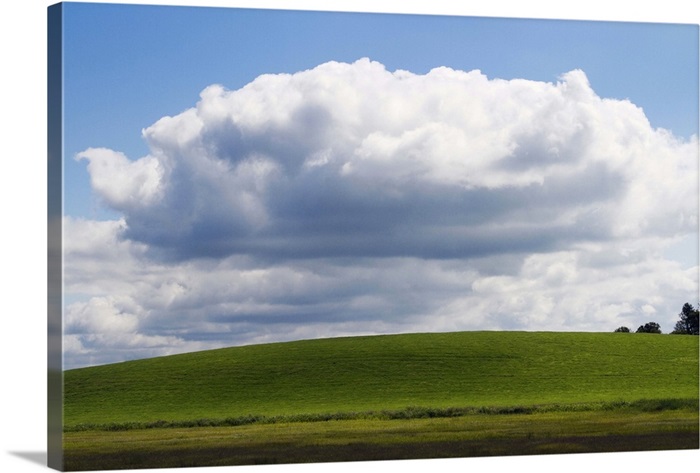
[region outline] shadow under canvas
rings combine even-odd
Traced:
[[[36,464],[43,466],[47,465],[47,451],[15,451],[13,452],[8,452],[10,454]]]

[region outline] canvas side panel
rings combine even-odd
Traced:
[[[62,309],[63,305],[62,282],[62,262],[63,156],[63,33],[63,12],[62,3],[48,7],[48,28],[47,35],[48,77],[47,104],[48,130],[47,140],[48,148],[47,197],[48,230],[47,249],[48,279],[47,283],[48,339],[48,412],[48,440],[47,444],[48,456],[48,467],[63,471],[63,448],[62,443],[63,421],[62,326]]]

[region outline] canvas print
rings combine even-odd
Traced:
[[[67,3],[48,8],[49,56],[49,466],[69,471],[698,449],[698,25],[202,7]]]

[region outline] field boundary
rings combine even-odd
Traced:
[[[700,399],[674,398],[672,399],[643,399],[632,401],[611,401],[562,404],[562,403],[520,406],[445,407],[441,408],[418,406],[411,406],[401,409],[356,412],[316,413],[272,416],[258,415],[248,415],[215,419],[207,418],[188,420],[161,420],[141,422],[84,423],[64,426],[64,432],[99,431],[119,431],[164,428],[231,427],[255,424],[271,424],[352,420],[398,420],[457,417],[479,414],[488,415],[506,415],[557,412],[578,412],[624,410],[643,412],[654,412],[684,409],[700,410]]]

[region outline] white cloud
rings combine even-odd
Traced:
[[[697,266],[664,259],[666,248],[690,234],[697,238],[698,138],[685,141],[650,126],[642,110],[628,101],[597,97],[582,70],[565,73],[557,82],[489,79],[480,72],[438,68],[424,75],[386,70],[381,64],[363,59],[352,64],[328,63],[294,74],[264,75],[237,91],[214,85],[204,90],[197,105],[177,116],[163,118],[142,132],[151,150],[148,156],[132,161],[116,151],[89,148],[78,157],[87,160],[94,190],[124,218],[108,223],[66,218],[66,291],[73,295],[68,327],[75,332],[70,351],[77,363],[94,359],[98,341],[114,348],[113,355],[128,353],[127,333],[150,353],[305,337],[387,332],[483,329],[604,330],[643,323],[652,316],[669,330],[681,305],[697,297]]]
[[[241,89],[230,91],[218,85],[205,88],[197,105],[175,117],[165,117],[143,132],[152,153],[135,161],[108,149],[88,149],[77,157],[87,159],[94,190],[127,220],[126,236],[175,259],[248,253],[275,258],[310,254],[372,256],[380,254],[423,257],[443,254],[466,257],[489,251],[506,251],[513,241],[494,239],[492,229],[511,234],[527,226],[531,245],[555,248],[558,243],[611,237],[626,238],[658,233],[672,236],[694,231],[697,224],[697,140],[680,141],[664,130],[652,130],[641,109],[627,101],[597,97],[582,70],[565,73],[557,83],[489,79],[478,71],[464,72],[442,67],[420,76],[406,71],[389,72],[378,63],[365,59],[349,64],[331,62],[296,74],[263,75]],[[394,241],[382,249],[379,239]],[[444,241],[434,238],[436,232],[448,236]]]
[[[68,278],[67,293],[72,301],[66,306],[66,361],[73,366],[234,345],[329,336],[426,331],[477,330],[525,330],[610,331],[623,324],[633,328],[652,319],[658,322],[667,333],[672,327],[682,304],[698,292],[697,266],[685,270],[678,262],[661,259],[652,242],[632,242],[618,246],[607,243],[591,244],[569,250],[512,257],[513,263],[502,260],[500,256],[471,260],[428,260],[413,258],[316,259],[265,264],[248,257],[233,256],[217,260],[206,259],[154,264],[137,252],[110,251],[110,246],[88,245],[91,253],[83,252],[79,258],[72,252],[70,273],[95,275],[89,287],[78,278]],[[84,226],[70,226],[69,239],[79,240]],[[110,242],[119,231],[119,222],[103,224],[113,232]]]
[[[86,302],[77,302],[68,306],[65,316],[65,333],[133,333],[138,325],[138,315],[132,312],[135,307],[133,301],[127,300],[117,300],[112,297],[95,297]]]
[[[148,205],[157,200],[161,193],[161,180],[163,173],[160,163],[156,158],[148,156],[132,162],[122,153],[103,148],[90,148],[77,155],[76,159],[81,160],[85,159],[89,162],[88,167],[93,188],[103,197],[108,205],[119,210],[126,210],[141,205]]]

